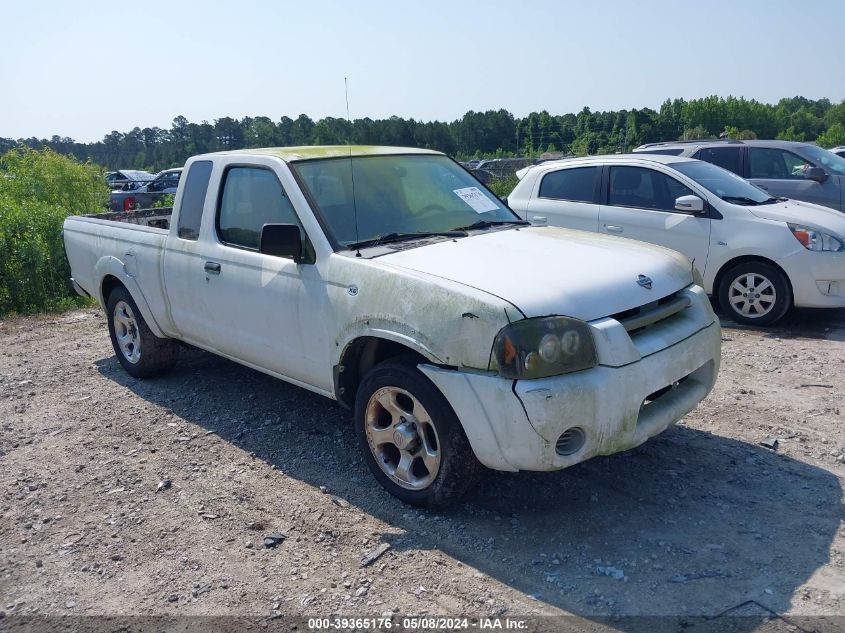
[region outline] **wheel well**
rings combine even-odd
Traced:
[[[713,289],[713,295],[719,302],[720,286],[725,273],[733,267],[739,264],[754,262],[764,263],[773,267],[779,271],[783,276],[786,282],[789,286],[790,293],[794,294],[790,278],[786,272],[776,263],[769,259],[759,256],[748,255],[737,257],[725,263],[719,270],[714,280]]]
[[[361,337],[354,340],[346,346],[338,365],[334,369],[335,391],[339,402],[343,405],[350,408],[354,405],[355,398],[358,386],[363,378],[374,366],[386,360],[400,356],[409,356],[423,362],[427,362],[426,358],[418,352],[400,343],[376,337]]]
[[[125,285],[116,277],[112,275],[106,275],[103,280],[101,286],[101,294],[104,306],[108,301],[108,297],[115,288],[122,287],[125,289]]]

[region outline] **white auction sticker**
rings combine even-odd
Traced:
[[[498,206],[476,186],[458,189],[452,191],[468,204],[478,213],[482,213],[497,210]]]

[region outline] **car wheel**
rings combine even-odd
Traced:
[[[783,273],[772,265],[762,262],[747,262],[735,266],[726,272],[722,277],[719,290],[719,301],[722,308],[734,320],[741,324],[767,326],[781,319],[792,306],[793,297],[790,285]]]
[[[445,397],[418,369],[413,359],[392,359],[378,365],[368,373],[358,388],[355,405],[355,420],[356,432],[368,466],[377,480],[387,491],[408,504],[427,507],[443,506],[455,501],[474,483],[482,467],[475,457],[458,419]]]
[[[135,302],[125,288],[119,287],[110,292],[107,302],[107,315],[110,338],[117,358],[123,367],[130,375],[141,378],[154,376],[171,368],[176,361],[178,352],[177,342],[172,339],[160,338],[154,335],[147,325]]]

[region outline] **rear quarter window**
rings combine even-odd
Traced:
[[[204,205],[213,164],[211,161],[197,161],[192,164],[187,175],[178,218],[177,233],[179,238],[190,240],[198,240]]]

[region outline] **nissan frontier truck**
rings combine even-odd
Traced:
[[[172,368],[181,342],[198,347],[340,402],[354,412],[355,431],[365,460],[377,481],[397,498],[414,505],[437,506],[461,497],[484,467],[506,471],[550,471],[638,446],[692,411],[713,387],[720,363],[720,327],[690,261],[674,251],[644,243],[574,230],[528,225],[454,160],[435,151],[388,147],[337,146],[253,149],[195,156],[187,161],[172,208],[67,218],[64,227],[65,246],[77,292],[96,299],[105,310],[116,359],[131,376],[148,378]]]

